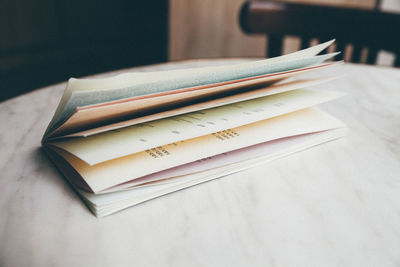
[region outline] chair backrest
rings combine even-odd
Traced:
[[[362,51],[367,48],[367,58],[366,63],[371,64],[376,64],[377,54],[379,50],[384,50],[392,52],[396,55],[394,66],[400,66],[400,15],[369,10],[354,9],[300,4],[281,3],[270,1],[248,1],[242,7],[240,13],[240,25],[243,31],[247,33],[268,34],[267,55],[269,57],[276,56],[281,54],[284,35],[292,35],[301,37],[301,47],[305,48],[310,45],[310,41],[314,38],[325,41],[331,39],[336,38],[336,51],[343,51],[347,44],[354,46],[350,62],[360,62]]]

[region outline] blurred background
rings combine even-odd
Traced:
[[[239,12],[245,0],[164,0],[140,1],[116,0],[112,1],[44,0],[2,0],[0,12],[0,101],[54,83],[64,81],[71,77],[80,77],[96,73],[123,68],[170,61],[204,58],[239,57],[265,57],[268,37],[264,34],[254,35],[247,35],[240,29],[238,20]],[[277,0],[277,2],[286,2],[389,12],[400,12],[400,0]],[[300,39],[289,35],[283,42],[283,54],[300,49]],[[377,64],[389,65],[393,64],[394,56],[389,52],[379,51]]]

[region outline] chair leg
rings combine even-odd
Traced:
[[[302,37],[301,40],[301,49],[305,49],[309,47],[310,46],[311,38],[306,37]]]
[[[371,47],[369,48],[368,49],[367,59],[366,63],[369,64],[376,64],[377,55],[378,53],[378,49],[376,48]]]
[[[361,59],[362,49],[360,45],[358,45],[354,44],[353,47],[352,55],[351,58],[351,62],[360,63]]]
[[[336,41],[336,51],[338,52],[342,52],[336,56],[335,59],[336,60],[342,60],[344,59],[345,47],[344,43]]]
[[[396,67],[400,67],[400,53],[397,53],[395,56],[394,66]]]
[[[283,37],[279,35],[268,35],[268,36],[267,57],[271,58],[272,57],[280,56],[282,53],[283,41]]]

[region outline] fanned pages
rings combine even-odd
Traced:
[[[121,128],[141,122],[153,120],[159,118],[190,112],[189,109],[196,110],[208,108],[213,106],[207,106],[207,102],[211,100],[218,100],[223,101],[224,98],[229,96],[234,97],[239,101],[241,97],[239,94],[244,93],[255,93],[256,89],[261,89],[262,85],[266,89],[274,89],[270,85],[290,77],[331,66],[336,63],[327,63],[320,65],[284,72],[238,80],[238,81],[206,86],[188,88],[167,93],[154,95],[148,95],[81,107],[78,107],[75,111],[62,125],[52,132],[51,136],[63,135],[67,135],[72,132],[84,132],[85,134],[96,133],[107,130],[111,127],[115,129]],[[214,101],[214,105],[222,105],[215,103]]]
[[[181,115],[177,116],[136,125],[124,128],[117,131],[110,131],[88,137],[78,138],[48,143],[65,150],[76,156],[90,165],[93,165],[146,150],[156,147],[189,139],[241,126],[263,120],[328,101],[339,97],[343,95],[342,93],[299,89],[291,91],[245,101]]]
[[[280,57],[235,65],[166,71],[122,74],[114,77],[101,79],[70,79],[64,94],[42,140],[44,150],[82,198],[95,215],[101,217],[156,197],[251,167],[343,136],[346,127],[338,120],[313,106],[341,97],[343,93],[307,89],[337,78],[329,77],[309,79],[285,80],[299,75],[336,66],[335,62],[323,62],[337,54],[316,55],[334,42],[330,41],[319,45]]]

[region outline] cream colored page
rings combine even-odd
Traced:
[[[67,151],[73,154],[91,165],[98,164],[113,159],[136,153],[144,150],[179,141],[189,139],[262,120],[318,104],[327,101],[331,100],[343,95],[343,93],[312,90],[304,90],[298,89],[292,91],[240,102],[219,107],[190,113],[168,118],[136,125],[118,130],[103,133],[84,138],[78,138],[55,142],[54,145]]]
[[[184,164],[200,159],[268,141],[284,137],[335,128],[342,124],[332,117],[316,109],[305,109],[296,112],[265,120],[228,130],[163,146],[137,153],[117,159],[108,161],[94,166],[89,165],[68,153],[60,151],[60,154],[78,171],[94,192],[98,192],[113,186],[139,177]]]

